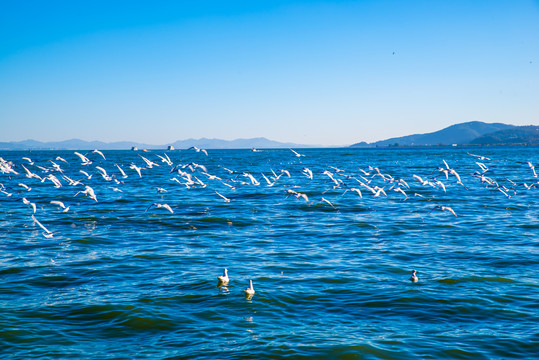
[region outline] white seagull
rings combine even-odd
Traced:
[[[39,225],[44,231],[43,236],[47,238],[51,238],[53,235],[54,234],[50,231],[36,219],[34,215],[31,216],[34,222],[35,223]]]
[[[248,299],[251,299],[255,293],[255,291],[253,285],[252,280],[249,280],[249,287],[244,290],[245,294]]]
[[[294,156],[299,157],[306,156],[297,152],[292,149],[289,149],[296,155]]]
[[[224,199],[224,201],[228,203],[229,201],[230,203],[230,199],[224,196],[216,191],[215,191],[217,195]]]
[[[430,214],[433,210],[438,209],[442,211],[446,211],[446,210],[450,212],[456,217],[457,215],[452,208],[451,208],[447,206],[436,206],[427,213]]]
[[[88,165],[92,163],[86,156],[79,153],[78,152],[74,152],[74,154],[78,156],[81,160],[82,161],[82,165]]]
[[[146,212],[152,207],[154,206],[158,208],[163,208],[167,210],[172,213],[174,213],[174,212],[171,207],[167,204],[164,204],[154,203],[150,205],[145,211]]]
[[[36,211],[36,204],[31,202],[25,198],[22,198],[23,203],[26,205],[30,205],[33,209],[33,212],[35,215]]]
[[[218,276],[218,286],[225,285],[227,285],[229,282],[228,271],[225,267],[223,275]]]
[[[412,269],[412,276],[410,277],[410,281],[415,282],[413,283],[418,282],[419,279],[418,278],[416,274],[418,272],[414,269],[413,271]]]
[[[66,207],[63,202],[55,200],[51,201],[50,200],[50,204],[61,206],[60,207],[64,210],[62,211],[63,213],[68,212],[69,208],[69,207],[70,206]]]
[[[105,161],[106,159],[103,153],[100,151],[96,149],[95,148],[92,152],[92,153],[96,153],[102,156]]]

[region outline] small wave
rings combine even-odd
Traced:
[[[437,280],[437,282],[447,284],[455,284],[471,282],[479,282],[477,283],[486,282],[491,282],[508,283],[512,283],[516,282],[514,280],[502,277],[468,277],[464,278],[449,278]]]

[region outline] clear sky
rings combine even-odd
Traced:
[[[323,145],[347,145],[362,141],[371,142],[397,136],[436,131],[453,124],[470,121],[499,122],[517,125],[539,125],[539,0],[426,0],[304,1],[300,0],[246,1],[100,1],[25,0],[0,2],[0,141],[38,140],[55,141],[75,138],[106,141],[134,141],[152,144],[164,144],[183,139],[204,137],[226,139],[265,137],[278,141]]]

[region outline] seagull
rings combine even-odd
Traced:
[[[34,163],[31,159],[27,157],[23,157],[22,159],[28,161],[28,162],[30,165],[34,165]]]
[[[435,183],[435,185],[439,185],[444,191],[445,193],[446,191],[445,185],[441,182],[442,181],[437,180]]]
[[[225,267],[223,275],[217,277],[218,279],[218,286],[225,285],[227,285],[229,282],[228,271]]]
[[[135,165],[136,164],[132,164],[131,163],[130,168],[135,170],[139,175],[139,177],[143,177],[141,175],[141,168]]]
[[[274,182],[276,181],[272,182],[264,175],[264,173],[261,173],[261,174],[267,183],[269,188],[270,187],[272,186],[276,183]]]
[[[481,168],[483,174],[485,174],[489,169],[485,164],[478,162],[475,163]]]
[[[419,279],[418,278],[416,274],[418,272],[414,269],[413,271],[412,269],[412,276],[410,277],[410,281],[415,282],[413,283],[418,282]]]
[[[436,206],[427,213],[430,214],[433,210],[438,209],[442,210],[440,211],[444,211],[446,210],[452,213],[455,217],[457,216],[453,209],[447,206]]]
[[[384,189],[377,186],[375,186],[374,189],[375,190],[377,191],[374,193],[374,197],[377,197],[381,195],[379,194],[385,194],[383,195],[387,197],[387,195],[384,190]]]
[[[306,156],[297,152],[292,149],[289,149],[296,155],[294,156],[299,157]]]
[[[251,299],[255,292],[253,285],[252,280],[249,280],[249,287],[244,290],[245,294],[248,299]]]
[[[156,206],[158,208],[164,208],[171,212],[171,213],[175,213],[174,212],[171,207],[167,204],[164,204],[154,203],[150,205],[145,211],[146,213],[152,206]]]
[[[362,198],[362,194],[360,190],[356,188],[351,188],[348,190],[356,192],[359,196],[360,197]]]
[[[335,209],[335,206],[328,200],[322,197],[321,200],[325,202]]]
[[[215,191],[217,195],[219,195],[222,199],[223,197],[224,201],[228,203],[229,201],[230,203],[230,199],[224,196],[216,191]]]
[[[74,154],[78,156],[81,160],[82,161],[82,165],[88,165],[92,163],[86,156],[79,153],[78,152],[74,152]]]
[[[244,172],[246,173],[243,173],[243,176],[248,177],[251,181],[252,185],[255,185],[256,186],[260,185],[260,182],[259,182],[254,178],[252,174],[248,173]]]
[[[530,162],[527,162],[527,163],[531,169],[533,173],[534,178],[535,177],[539,177],[538,176],[535,170],[535,166]]]
[[[61,206],[60,207],[64,210],[62,211],[63,213],[68,212],[69,208],[69,207],[70,206],[66,207],[63,202],[55,200],[51,201],[50,200],[50,204]]]
[[[154,166],[159,166],[159,164],[155,163],[140,155],[139,155],[147,165],[148,168],[152,168]]]
[[[76,196],[80,193],[82,193],[88,195],[89,197],[97,202],[98,202],[94,191],[90,186],[86,186],[84,191],[80,191],[75,194],[74,196]]]
[[[32,215],[32,218],[35,224],[36,222],[44,231],[43,236],[45,236],[47,238],[51,238],[53,235],[54,234],[50,231],[36,219],[34,215]]]
[[[95,148],[92,152],[92,153],[96,153],[102,156],[105,161],[106,159],[103,153],[100,151],[96,149]]]
[[[173,164],[172,162],[166,153],[165,152],[164,156],[163,156],[156,154],[160,159],[161,157],[161,161],[167,164],[167,165],[172,166]]]
[[[27,173],[25,176],[28,178],[35,178],[39,180],[42,180],[42,178],[38,175],[34,173],[33,173],[29,170],[23,165],[21,163],[21,165]]]
[[[208,154],[206,150],[204,149],[197,148],[196,146],[193,146],[188,149],[189,150],[193,149],[197,152],[201,152],[202,151],[207,157],[208,155]]]
[[[33,212],[35,215],[36,211],[36,204],[31,202],[25,198],[22,198],[23,203],[26,205],[30,205],[33,209]]]
[[[468,155],[476,157],[480,159],[481,160],[491,160],[491,159],[480,155],[470,154],[472,153],[467,153]]]
[[[117,164],[115,164],[115,165],[121,173],[123,178],[127,178],[127,176],[123,169]]]
[[[283,174],[285,174],[290,178],[291,176],[288,170],[281,169],[280,172],[281,170],[281,174],[285,173]]]
[[[86,171],[80,170],[78,171],[83,174],[88,178],[86,179],[90,180],[93,175],[88,174]]]
[[[394,191],[402,193],[407,199],[408,196],[405,191],[401,188],[399,187],[395,187],[397,188],[393,188],[393,192]]]
[[[302,172],[307,176],[307,178],[311,179],[312,181],[313,177],[313,174],[311,170],[307,168],[303,168]]]
[[[300,193],[290,189],[287,190],[288,193],[293,195],[297,198],[302,197],[307,203],[309,200],[307,195],[303,193]]]
[[[18,187],[19,186],[24,188],[28,191],[32,190],[30,189],[32,188],[27,185],[22,183],[18,183]]]

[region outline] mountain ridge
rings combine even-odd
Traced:
[[[471,145],[479,146],[500,145],[539,145],[539,126],[532,125],[526,126],[518,126],[500,123],[487,123],[475,121],[452,125],[432,133],[416,134],[382,140],[371,143],[361,142],[346,146],[337,146],[357,148],[406,146]],[[133,148],[144,149],[187,149],[194,146],[206,149],[282,148],[312,148],[317,147],[321,148],[329,146],[310,145],[273,141],[264,137],[248,138],[240,138],[233,140],[214,139],[204,138],[179,140],[161,145],[157,145],[128,141],[108,142],[96,141],[87,141],[76,138],[53,142],[42,142],[30,139],[13,142],[0,142],[0,150],[90,150],[94,149],[109,150],[128,150]]]
[[[402,146],[426,146],[449,145],[463,145],[472,144],[474,140],[483,136],[500,131],[513,131],[521,127],[518,126],[500,123],[487,123],[476,121],[471,121],[452,125],[437,131],[423,134],[416,134],[392,138],[371,143],[362,142],[351,145],[351,147],[379,147]]]
[[[126,141],[110,142],[110,143],[99,141],[88,141],[75,138],[66,140],[50,142],[42,142],[31,139],[13,142],[0,142],[0,150],[82,150],[86,149],[90,150],[94,149],[109,150],[128,150],[133,148],[144,149],[165,149],[171,147],[178,149],[187,149],[194,146],[201,148],[216,149],[266,148],[312,147],[316,146],[274,141],[263,137],[229,140],[203,138],[195,139],[178,140],[174,142],[161,145],[148,144],[139,142]]]

